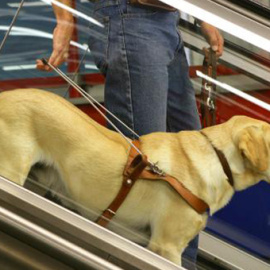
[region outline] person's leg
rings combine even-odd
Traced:
[[[182,41],[180,35],[179,36],[180,44],[179,49],[175,56],[175,59],[170,63],[169,68],[169,85],[168,98],[167,119],[168,131],[173,132],[177,132],[183,130],[199,130],[201,126],[200,120],[196,104],[195,93],[194,89],[191,82],[189,78],[189,71],[185,53]],[[191,270],[196,269],[196,264],[199,236],[192,240],[182,255],[182,265],[186,268]]]
[[[197,130],[201,129],[201,125],[198,111],[196,103],[195,92],[189,77],[189,72],[188,65],[183,45],[183,43],[180,47],[178,52],[175,57],[174,61],[170,64],[169,69],[169,81],[168,104],[168,122],[167,120],[168,127],[168,131],[173,132],[177,132],[183,130]]]
[[[131,127],[137,134],[142,135],[158,131],[166,131],[167,107],[168,75],[168,71],[167,66],[174,56],[176,44],[178,40],[178,36],[172,36],[169,30],[160,25],[163,20],[163,25],[168,25],[168,29],[173,24],[175,20],[172,14],[126,5],[122,6],[122,13],[120,25],[118,18],[115,21],[111,19],[111,31],[109,53],[109,63],[107,75],[105,99],[106,107]]]
[[[105,27],[93,26],[90,29],[89,46],[95,62],[100,71],[102,72],[105,77],[105,107],[118,118],[132,129],[134,130],[133,115],[133,109],[131,95],[130,79],[129,75],[127,59],[127,55],[124,43],[125,42],[124,38],[122,16],[123,5],[117,0],[100,0],[95,3],[95,10],[94,17]],[[127,136],[133,138],[133,134],[131,133],[115,120],[107,113],[107,117]],[[112,127],[108,122],[108,127],[112,129]]]
[[[98,14],[106,19],[104,21],[106,26],[103,30],[105,37],[98,32],[99,38],[98,42],[94,36],[92,43],[90,40],[90,48],[94,54],[99,67],[106,74],[105,97],[105,104],[108,109],[137,133],[142,135],[157,131],[166,131],[167,107],[168,77],[168,66],[174,56],[179,41],[177,33],[170,29],[175,29],[177,14],[169,12],[164,12],[131,6],[124,0],[118,5],[113,5],[111,0],[109,6],[99,4]],[[128,137],[135,138],[124,127],[114,122]]]

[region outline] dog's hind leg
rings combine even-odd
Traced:
[[[29,161],[26,161],[25,158],[22,162],[22,160],[16,160],[15,162],[5,161],[0,160],[0,176],[1,176],[18,184],[23,186],[31,167],[31,165]]]
[[[18,116],[20,115],[13,116],[11,112],[9,115],[6,111],[1,111],[0,124],[0,176],[4,177],[18,184],[23,185],[29,172],[31,167],[37,160],[41,156],[39,152],[40,152],[37,142],[33,134],[33,130],[29,128],[28,122],[24,121],[23,117]]]
[[[0,144],[0,176],[1,176],[18,184],[23,186],[33,163],[35,163],[35,157],[34,148],[29,145],[16,143],[17,142],[4,145],[2,141]]]

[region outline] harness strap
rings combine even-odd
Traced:
[[[124,201],[137,179],[154,180],[161,180],[167,182],[192,208],[200,214],[206,212],[209,207],[205,202],[193,194],[181,183],[175,178],[167,174],[160,175],[145,168],[150,165],[145,155],[139,155],[133,146],[130,151],[126,167],[125,167],[123,175],[123,180],[121,188],[114,200],[98,219],[96,222],[100,225],[106,227],[109,222],[114,216],[116,212],[121,205]],[[140,143],[137,139],[132,143],[140,150]]]
[[[159,180],[167,182],[191,207],[197,212],[200,214],[202,214],[208,210],[209,208],[208,204],[206,203],[202,200],[189,191],[185,186],[174,177],[168,174],[165,174],[161,175],[153,172],[147,169],[144,169],[141,174],[140,177],[141,179],[152,180]],[[135,154],[136,156],[136,151],[132,148],[131,147],[130,154],[130,158],[134,157]],[[141,143],[137,140],[132,142],[134,144],[139,148],[140,148],[139,144]]]
[[[148,163],[147,158],[145,155],[141,155],[136,153],[135,159],[134,157],[130,163],[128,158],[128,162],[124,170],[123,176],[123,180],[122,185],[117,195],[110,205],[109,206],[102,214],[98,219],[96,223],[104,227],[106,227],[109,222],[114,216],[119,208],[122,204],[131,190],[136,181],[140,176],[145,167],[149,165],[149,161]],[[130,149],[134,149],[133,147]]]

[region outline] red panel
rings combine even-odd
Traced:
[[[0,89],[3,90],[10,90],[20,88],[40,88],[59,87],[65,85],[66,85],[66,83],[63,79],[59,77],[54,77],[46,78],[41,77],[41,78],[22,79],[14,80],[4,80],[0,81]]]
[[[224,122],[231,118],[234,115],[244,115],[252,117],[266,121],[270,123],[270,112],[240,97],[236,96],[232,94],[225,94],[221,96],[223,97],[217,99],[218,119],[220,123]],[[270,104],[270,90],[260,90],[259,92],[253,91],[248,93],[251,95],[269,104]]]
[[[234,115],[245,115],[266,121],[270,123],[270,117],[269,112],[252,103],[232,94],[221,94],[217,99],[217,123],[221,123],[228,120]],[[50,77],[48,78],[40,78],[28,79],[12,80],[0,81],[0,89],[4,90],[8,90],[18,88],[30,88],[28,87],[43,88],[58,87],[62,86],[67,85],[63,79],[59,77]],[[106,121],[91,105],[79,105],[78,107],[91,117],[101,124],[104,125]],[[82,76],[83,80],[86,84],[93,85],[97,85],[104,84],[104,77],[100,74],[87,74]],[[255,91],[248,92],[248,94],[252,95],[264,101],[270,105],[270,90],[261,90],[257,92]],[[236,72],[224,66],[220,65],[218,67],[218,75],[236,75]],[[195,70],[201,70],[200,66],[190,67],[190,76],[194,78],[196,75]]]
[[[87,114],[88,115],[93,119],[100,124],[105,126],[106,122],[105,118],[99,114],[99,112],[95,110],[96,109],[91,106],[92,105],[87,105],[87,104],[85,105],[78,105],[77,107]]]
[[[228,120],[235,115],[244,115],[265,121],[270,123],[270,116],[269,111],[266,110],[240,97],[232,94],[221,94],[217,99],[217,124],[222,123]],[[270,90],[261,90],[257,92],[255,91],[249,92],[249,94],[269,104],[270,104]],[[197,104],[199,105],[199,99],[201,98],[197,97]]]
[[[94,74],[87,74],[83,75],[83,80],[86,84],[91,85],[96,85],[105,84],[105,77],[102,75],[98,73]]]
[[[10,90],[18,88],[43,88],[58,87],[67,86],[67,83],[60,77],[41,77],[39,78],[18,79],[16,80],[1,80],[0,83],[0,90]],[[104,77],[100,74],[85,74],[87,75],[83,75],[83,81],[88,84],[91,85],[97,85],[104,84]]]

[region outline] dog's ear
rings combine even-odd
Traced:
[[[243,156],[248,159],[248,160],[256,169],[260,171],[264,171],[268,169],[270,156],[269,158],[269,149],[266,141],[264,135],[263,129],[255,126],[251,126],[253,127],[248,127],[241,131],[241,132],[238,138],[238,145],[242,155]]]

